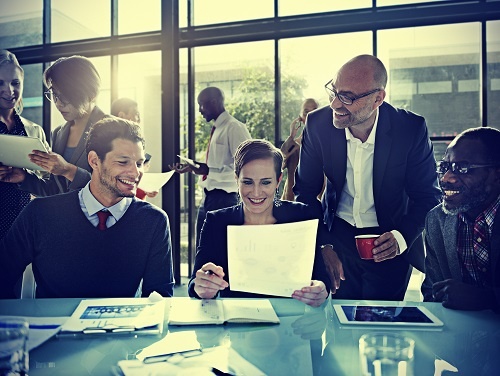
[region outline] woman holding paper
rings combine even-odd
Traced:
[[[40,126],[20,116],[23,108],[22,98],[24,78],[24,71],[14,54],[6,50],[0,50],[0,134],[34,137],[41,139],[47,150],[50,150],[46,140],[44,131]],[[15,184],[4,181],[4,179],[11,171],[12,167],[2,165],[0,160],[0,238],[1,240],[23,208],[29,203],[31,198],[29,193],[19,190]]]
[[[65,120],[65,124],[56,128],[52,133],[52,151],[46,152],[35,150],[29,156],[31,161],[50,173],[49,178],[43,178],[23,169],[13,168],[9,176],[5,177],[4,181],[19,183],[19,188],[38,196],[48,196],[82,188],[90,181],[91,169],[88,163],[85,148],[85,136],[92,125],[106,116],[96,105],[96,99],[98,95],[100,86],[100,76],[92,62],[86,57],[76,55],[58,59],[44,71],[43,77],[44,83],[48,90],[44,93],[47,99],[53,103]]]
[[[262,297],[262,295],[231,290],[229,283],[228,253],[227,246],[228,240],[226,227],[236,225],[266,225],[297,222],[315,219],[308,206],[298,203],[280,200],[277,196],[277,189],[282,176],[283,154],[267,140],[245,140],[240,144],[235,154],[235,176],[241,201],[238,205],[208,213],[200,237],[200,243],[196,257],[193,274],[189,283],[188,292],[191,297],[207,299],[214,298],[218,295],[222,297]],[[328,296],[330,285],[321,253],[316,246],[312,276],[310,284],[292,293],[291,297],[313,306],[320,306]],[[261,260],[262,268],[266,268],[266,260]]]

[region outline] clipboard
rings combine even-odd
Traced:
[[[45,146],[39,138],[4,134],[0,134],[0,161],[3,165],[7,166],[30,169],[31,170],[43,170],[43,168],[31,162],[28,156],[34,150],[38,150],[48,152]]]

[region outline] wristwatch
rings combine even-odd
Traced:
[[[323,244],[325,245],[321,245],[320,249],[322,250],[326,247],[331,247],[333,251],[333,245],[331,244]]]

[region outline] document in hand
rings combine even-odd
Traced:
[[[318,220],[313,220],[284,224],[249,226],[228,226],[228,268],[231,272],[229,283],[232,291],[240,291],[270,295],[290,297],[294,291],[310,285],[314,261]]]
[[[92,334],[97,333],[117,333],[132,332],[135,334],[157,334],[163,332],[163,327],[165,307],[165,299],[155,302],[148,298],[111,298],[107,299],[90,299],[82,300],[71,316],[61,328],[61,332]]]
[[[203,300],[184,298],[171,299],[172,303],[168,321],[170,325],[193,325],[212,324],[235,323],[279,323],[280,321],[268,299],[217,299]]]
[[[158,191],[167,183],[175,172],[176,171],[170,171],[163,173],[144,173],[138,185],[138,187],[142,189],[147,192],[151,192]]]

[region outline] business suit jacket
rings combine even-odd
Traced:
[[[37,196],[47,196],[66,192],[79,189],[83,187],[90,181],[92,170],[88,164],[87,155],[85,148],[86,141],[86,137],[92,125],[106,116],[96,105],[90,116],[83,134],[71,158],[68,162],[77,166],[77,171],[74,180],[71,182],[64,177],[51,174],[49,178],[41,178],[31,171],[27,171],[25,180],[19,185],[20,189],[27,191]],[[66,148],[71,126],[74,122],[67,122],[67,123],[54,129],[52,133],[52,151],[62,156]]]
[[[426,275],[421,290],[425,301],[434,301],[432,294],[432,285],[436,282],[451,279],[462,281],[462,272],[460,263],[457,252],[457,239],[458,219],[458,215],[448,215],[444,213],[440,204],[430,211],[426,218],[425,229],[425,241],[427,254],[425,261]],[[492,235],[490,241],[490,280],[493,282],[491,288],[494,292],[496,296],[496,310],[500,310],[500,214],[497,212],[492,230]]]
[[[379,108],[379,115],[375,138],[373,170],[373,192],[378,224],[383,231],[398,230],[403,236],[408,246],[403,255],[414,266],[420,270],[424,271],[424,252],[422,234],[426,214],[438,203],[440,199],[433,148],[428,135],[425,119],[418,115],[392,106],[384,102]],[[296,181],[294,191],[297,200],[311,205],[323,213],[324,222],[330,232],[340,196],[346,181],[347,151],[347,143],[344,129],[338,129],[333,126],[333,110],[328,106],[309,113],[303,135],[300,159],[296,174]],[[327,176],[327,183],[321,206],[316,197],[323,187],[323,174]]]
[[[230,270],[228,270],[227,241],[227,226],[232,225],[244,225],[244,220],[243,205],[241,204],[235,206],[208,212],[200,236],[200,243],[196,257],[192,276],[188,288],[189,296],[199,298],[194,289],[194,280],[196,277],[196,271],[200,269],[205,263],[211,262],[222,267],[225,273],[224,279],[229,283]],[[286,201],[282,201],[279,207],[273,206],[273,216],[277,220],[276,224],[285,223],[289,223],[308,220],[317,218],[309,207],[300,203]],[[312,279],[316,280],[320,280],[324,282],[329,292],[331,285],[319,247],[319,242],[316,248],[313,271],[312,272]],[[254,294],[237,291],[232,291],[230,286],[224,290],[220,291],[220,297],[260,297],[265,295]],[[263,268],[267,260],[262,260]]]

